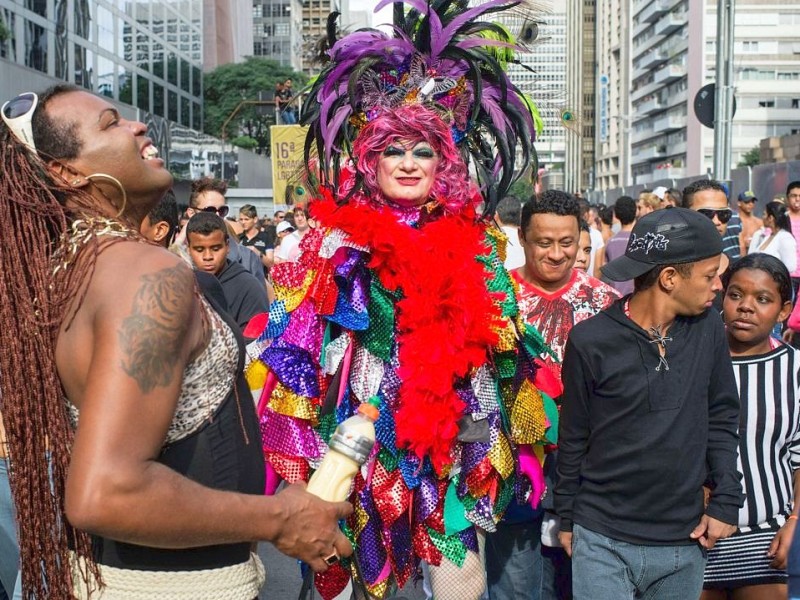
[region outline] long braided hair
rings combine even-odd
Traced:
[[[3,351],[0,366],[0,397],[11,463],[10,482],[18,517],[24,598],[72,598],[70,547],[87,561],[83,577],[101,580],[93,557],[90,536],[71,527],[64,514],[64,491],[73,436],[64,394],[56,369],[55,350],[60,327],[67,326],[81,304],[98,255],[108,242],[92,235],[68,267],[55,270],[55,261],[63,261],[63,250],[73,218],[101,216],[111,208],[99,206],[98,200],[84,190],[73,188],[47,169],[46,161],[76,158],[82,148],[75,123],[55,122],[46,115],[49,100],[80,89],[69,85],[56,85],[40,95],[32,126],[37,153],[29,152],[0,121],[0,215],[0,287],[4,295],[0,307],[0,347]]]

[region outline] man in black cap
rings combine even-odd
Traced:
[[[738,194],[738,211],[741,222],[742,230],[740,234],[740,250],[741,256],[746,255],[755,232],[764,227],[763,220],[755,216],[754,209],[758,200],[752,191],[747,190]]]
[[[721,285],[718,273],[723,242],[711,219],[693,210],[675,208],[646,214],[633,228],[625,254],[604,266],[603,273],[612,280],[634,279],[634,293],[572,329],[566,348],[562,374],[564,388],[559,435],[558,480],[554,493],[555,509],[562,519],[560,539],[573,558],[573,590],[575,598],[698,598],[702,589],[706,549],[733,533],[743,497],[737,465],[739,401],[722,322],[717,311],[708,310]],[[704,506],[704,484],[711,488],[709,502]]]

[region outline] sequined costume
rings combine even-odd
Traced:
[[[251,380],[267,377],[259,409],[268,466],[287,481],[307,479],[326,451],[326,444],[336,425],[353,414],[359,403],[376,394],[383,401],[375,448],[369,462],[356,479],[351,499],[356,509],[345,528],[356,549],[355,560],[317,576],[317,586],[325,598],[333,597],[348,581],[351,568],[373,595],[382,599],[394,582],[401,586],[415,573],[419,558],[437,566],[444,556],[460,566],[468,552],[478,552],[474,525],[491,532],[515,491],[524,497],[528,487],[523,478],[515,476],[515,445],[542,442],[554,404],[533,385],[537,370],[532,359],[545,351],[540,336],[518,317],[513,282],[503,267],[504,235],[478,219],[471,208],[449,217],[423,206],[423,218],[412,224],[400,222],[390,209],[350,205],[338,206],[330,199],[312,202],[312,213],[322,226],[305,237],[300,263],[277,265],[272,273],[277,296],[263,341],[273,340],[248,372]],[[397,415],[403,413],[405,394],[444,384],[459,402],[462,411],[451,419],[436,419],[436,412],[447,412],[446,402],[417,417],[419,430],[429,421],[435,434],[452,442],[421,457],[411,449],[426,445],[426,431],[398,431]]]
[[[252,388],[263,388],[259,408],[269,482],[305,480],[319,464],[336,425],[353,414],[357,405],[377,395],[382,404],[373,454],[357,476],[350,500],[356,509],[344,527],[355,548],[354,558],[316,576],[316,585],[326,600],[335,596],[353,577],[358,597],[382,598],[415,574],[420,559],[428,561],[436,600],[478,600],[486,584],[481,555],[481,531],[493,530],[515,492],[523,502],[529,493],[536,502],[544,488],[537,456],[557,420],[555,404],[538,390],[548,369],[536,367],[546,349],[540,337],[519,318],[513,282],[504,268],[505,235],[489,223],[497,202],[536,157],[532,141],[541,123],[535,104],[509,79],[504,67],[521,48],[507,28],[481,18],[502,11],[517,11],[520,22],[533,23],[536,17],[516,0],[490,0],[473,7],[460,0],[407,0],[408,7],[392,32],[364,28],[335,40],[335,16],[328,22],[328,62],[306,93],[300,121],[308,127],[305,151],[313,200],[308,205],[320,228],[303,238],[299,263],[277,265],[272,273],[276,296],[261,343],[266,347],[248,371]],[[427,153],[417,157],[413,148],[422,147]],[[379,0],[375,11],[391,2]]]

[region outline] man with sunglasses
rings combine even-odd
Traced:
[[[741,230],[741,222],[728,205],[728,191],[724,184],[710,179],[702,179],[690,183],[683,191],[683,206],[699,212],[712,220],[723,241],[723,252],[730,261],[737,260],[740,256],[739,234]]]
[[[211,212],[216,214],[222,218],[226,218],[229,212],[229,208],[226,202],[225,194],[227,191],[227,182],[209,177],[204,177],[192,182],[191,187],[191,193],[187,213],[190,217],[199,212]]]
[[[199,212],[209,212],[217,215],[224,220],[229,213],[229,207],[226,203],[227,182],[210,177],[204,177],[192,182],[189,203],[186,213],[190,218]],[[242,247],[236,237],[229,235],[229,248],[228,259],[239,264],[266,286],[261,258],[253,252]],[[184,227],[177,239],[183,244],[186,240],[186,228]]]
[[[721,277],[727,270],[731,262],[737,260],[741,257],[740,251],[739,236],[741,229],[741,223],[728,204],[728,191],[725,185],[718,181],[710,179],[701,179],[693,182],[684,188],[682,197],[683,207],[699,212],[711,220],[722,239],[723,246],[719,272]],[[718,292],[713,303],[715,309],[722,311],[722,292]]]

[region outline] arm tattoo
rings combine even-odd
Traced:
[[[122,367],[127,374],[137,381],[142,392],[147,393],[159,386],[167,386],[171,381],[173,369],[179,359],[182,342],[189,326],[189,315],[182,309],[186,304],[186,296],[193,294],[193,278],[185,266],[179,265],[140,277],[141,285],[134,298],[132,313],[123,320],[119,335],[123,353]]]

